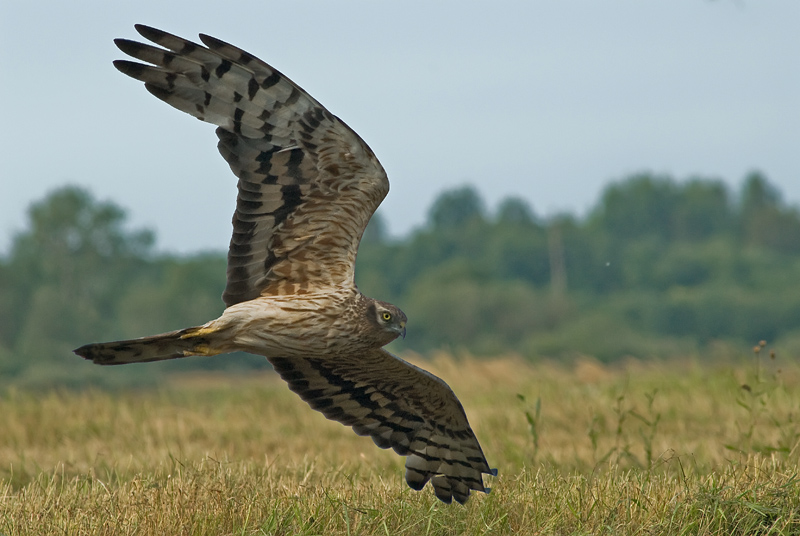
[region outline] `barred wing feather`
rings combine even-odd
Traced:
[[[381,348],[366,355],[325,358],[269,358],[275,369],[294,391],[314,409],[323,413],[326,417],[351,427],[358,435],[369,435],[380,448],[392,448],[400,455],[406,456],[406,482],[415,490],[422,489],[429,480],[438,498],[449,504],[453,499],[462,504],[466,502],[471,490],[488,492],[483,483],[483,473],[496,475],[496,470],[490,469],[461,404],[446,383],[437,377],[396,357]]]
[[[227,285],[223,297],[227,306],[261,296],[297,294],[353,285],[355,258],[360,238],[372,214],[389,191],[389,183],[383,168],[365,142],[345,124],[285,76],[251,54],[212,37],[201,34],[202,45],[144,25],[135,26],[142,36],[163,48],[124,39],[114,41],[123,52],[147,64],[118,59],[114,64],[121,72],[145,83],[146,88],[159,99],[201,120],[217,125],[218,148],[239,180],[237,204],[233,220],[233,234],[229,248]]]

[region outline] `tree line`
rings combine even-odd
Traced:
[[[397,240],[388,236],[380,213],[371,220],[358,255],[357,284],[365,294],[397,304],[409,316],[408,337],[392,345],[394,351],[413,350],[423,354],[439,349],[485,356],[512,351],[531,359],[590,355],[607,362],[628,356],[644,358],[690,355],[705,357],[743,351],[764,338],[790,354],[800,354],[800,214],[761,173],[749,173],[736,193],[719,180],[701,178],[678,181],[668,176],[641,173],[609,185],[586,217],[563,214],[547,218],[538,217],[521,197],[507,198],[491,211],[471,185],[443,192],[430,207],[426,225]],[[114,370],[89,366],[70,352],[86,342],[141,336],[202,323],[218,315],[224,309],[220,297],[225,284],[225,252],[180,256],[157,253],[153,231],[127,229],[125,211],[113,202],[98,201],[85,189],[67,185],[29,207],[27,228],[15,236],[8,254],[0,259],[0,375],[7,381],[32,384],[101,382],[108,384],[148,383],[165,371],[267,367],[265,359],[251,356],[200,358]]]

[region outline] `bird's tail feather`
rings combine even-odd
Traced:
[[[74,350],[77,355],[101,365],[115,365],[155,361],[179,358],[195,355],[215,355],[221,352],[211,348],[208,336],[215,331],[204,326],[199,326],[156,335],[128,340],[89,344]]]

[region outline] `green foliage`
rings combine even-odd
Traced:
[[[409,313],[409,338],[396,346],[424,352],[437,348],[461,349],[480,354],[512,349],[530,357],[589,354],[607,362],[627,355],[654,357],[699,352],[720,339],[739,346],[760,339],[778,340],[800,325],[800,292],[794,291],[800,278],[800,255],[793,248],[800,235],[800,212],[782,203],[780,194],[757,172],[747,176],[742,194],[733,197],[722,181],[696,178],[680,183],[669,177],[640,174],[609,186],[585,222],[564,214],[541,223],[521,199],[502,201],[494,218],[443,216],[439,214],[484,214],[473,189],[465,188],[443,193],[431,210],[430,224],[399,243],[363,245],[358,274],[360,287],[369,294],[388,297]]]
[[[483,220],[484,207],[483,201],[475,188],[471,186],[465,186],[442,193],[432,206],[429,213],[429,220],[432,227],[438,230],[450,229],[461,230],[469,224]]]
[[[722,181],[693,179],[679,185],[672,178],[640,174],[617,184],[613,184],[606,189],[599,205],[592,215],[595,224],[604,230],[614,240],[627,242],[644,237],[656,237],[661,240],[698,241],[730,232],[733,217],[727,189]]]
[[[42,201],[32,205],[29,211],[29,229],[15,237],[8,262],[4,263],[2,284],[3,306],[0,312],[0,343],[16,355],[17,369],[48,369],[56,371],[61,363],[60,359],[74,347],[74,341],[96,337],[115,328],[113,313],[120,291],[145,266],[153,241],[153,234],[146,230],[131,232],[124,229],[124,211],[112,203],[95,201],[87,191],[74,187],[66,187],[55,191]]]
[[[409,315],[408,338],[392,347],[420,352],[447,349],[482,355],[513,350],[529,358],[590,355],[607,362],[626,356],[651,357],[697,354],[718,343],[740,347],[762,339],[800,349],[800,210],[786,206],[777,190],[760,173],[748,174],[738,195],[731,194],[722,181],[694,177],[686,181],[642,173],[610,185],[585,220],[564,213],[542,221],[522,198],[506,198],[490,213],[475,188],[467,186],[443,192],[430,208],[428,225],[399,240],[388,237],[385,221],[376,213],[365,233],[358,258],[357,282],[363,293],[398,304]],[[111,202],[99,201],[77,187],[64,187],[31,206],[27,228],[16,236],[7,257],[0,259],[0,372],[7,380],[46,383],[100,376],[110,382],[151,381],[163,371],[235,367],[248,369],[266,366],[263,359],[242,357],[183,360],[124,371],[96,371],[70,354],[73,348],[91,341],[138,337],[206,322],[223,311],[219,297],[225,285],[225,256],[221,253],[179,257],[154,253],[152,231],[127,229],[124,210]]]
[[[777,252],[795,255],[800,254],[800,212],[795,208],[787,208],[783,206],[780,194],[773,186],[769,184],[764,176],[754,172],[746,178],[742,193],[740,231],[742,240],[744,244]]]
[[[498,223],[516,226],[529,226],[534,224],[535,217],[530,207],[526,201],[517,197],[508,197],[500,202],[497,212],[497,219]]]
[[[409,290],[404,306],[409,318],[413,318],[412,330],[413,339],[425,341],[428,349],[434,348],[465,349],[482,354],[495,354],[517,346],[530,331],[546,329],[548,318],[547,301],[539,299],[539,293],[531,286],[519,281],[494,281],[482,273],[476,272],[462,260],[447,263],[431,270],[417,280]]]
[[[86,190],[69,186],[55,191],[30,207],[28,228],[14,238],[8,259],[0,265],[0,370],[6,380],[39,385],[72,384],[98,380],[109,385],[149,382],[157,372],[137,368],[101,372],[76,359],[71,350],[90,341],[136,337],[204,322],[220,313],[223,307],[219,298],[224,284],[225,262],[222,256],[199,255],[190,259],[158,258],[151,252],[155,237],[151,231],[125,229],[125,211],[115,204],[96,200]]]

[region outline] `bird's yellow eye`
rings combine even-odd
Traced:
[[[388,322],[389,321],[390,321],[392,317],[391,313],[387,312],[383,312],[382,315],[383,320]]]

